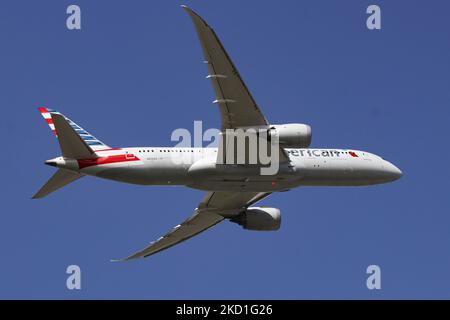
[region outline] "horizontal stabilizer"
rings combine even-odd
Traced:
[[[70,183],[78,179],[84,175],[74,172],[63,169],[59,169],[47,182],[32,198],[35,199],[42,198],[53,192]]]

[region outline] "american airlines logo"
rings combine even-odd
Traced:
[[[343,156],[358,157],[357,153],[353,151],[330,150],[321,149],[290,149],[292,150],[287,150],[287,153],[295,157],[304,157],[308,156],[309,157],[341,157]]]

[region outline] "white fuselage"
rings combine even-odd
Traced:
[[[132,148],[111,149],[97,152],[100,157],[96,159],[74,160],[59,158],[49,160],[47,164],[72,170],[84,174],[122,182],[144,185],[182,185],[197,189],[212,191],[243,191],[266,192],[281,191],[300,186],[353,186],[370,185],[389,182],[400,178],[402,174],[398,168],[389,162],[374,154],[362,151],[335,149],[286,149],[290,159],[290,163],[281,164],[276,175],[261,175],[260,167],[256,165],[223,165],[217,164],[217,148],[190,148],[138,147]]]

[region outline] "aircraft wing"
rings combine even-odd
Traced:
[[[244,210],[244,209],[270,195],[270,192],[245,192],[223,191],[218,192],[209,192],[207,193],[197,209],[201,211],[214,212],[224,216],[234,216],[238,214]]]
[[[192,216],[179,225],[176,226],[165,235],[161,237],[142,250],[122,260],[130,260],[149,256],[156,253],[169,248],[194,236],[210,228],[224,220],[224,216],[230,216],[239,214],[247,207],[264,198],[271,193],[241,192],[208,192]]]
[[[216,97],[215,103],[219,105],[221,114],[222,130],[229,128],[260,126],[268,126],[269,124],[256,103],[231,60],[214,31],[198,14],[186,6],[182,6],[191,17],[196,29],[203,51],[209,74],[207,76],[212,82]]]
[[[183,9],[189,14],[195,26],[203,51],[205,59],[204,61],[208,68],[208,77],[212,82],[216,97],[217,98],[213,101],[219,105],[221,116],[221,130],[241,128],[242,127],[269,128],[270,124],[260,110],[236,68],[213,29],[196,13],[191,9],[183,5]],[[289,161],[289,158],[283,148],[279,148],[279,162]],[[219,144],[220,154],[223,158],[227,152],[228,146],[224,148],[222,138]],[[223,159],[218,161],[223,163]]]

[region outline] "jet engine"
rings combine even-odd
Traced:
[[[269,140],[275,136],[278,136],[280,146],[287,148],[306,148],[310,146],[312,137],[311,128],[309,125],[303,124],[283,124],[279,125],[272,125],[268,131]]]
[[[245,211],[238,216],[229,220],[240,225],[245,229],[249,230],[266,231],[279,230],[281,223],[281,215],[280,210],[276,208],[264,207],[250,207]]]

